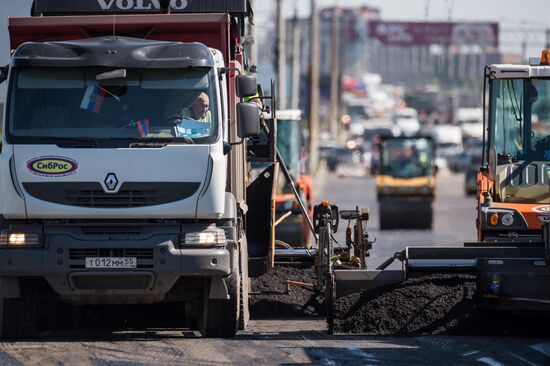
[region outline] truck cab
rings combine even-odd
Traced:
[[[485,242],[542,243],[541,225],[547,219],[549,195],[548,167],[550,157],[550,51],[544,51],[541,59],[531,59],[530,65],[516,65],[498,64],[487,67],[486,78],[489,91],[486,111],[488,118],[484,164],[478,176],[478,240]]]
[[[239,27],[249,9],[246,0],[217,4],[195,4],[192,14],[184,14],[185,9],[173,9],[171,14],[158,13],[159,9],[150,8],[151,14],[118,14],[117,10],[97,8],[93,1],[64,4],[43,0],[36,0],[33,10],[41,16],[9,19],[12,55],[9,67],[2,70],[8,84],[0,161],[1,224],[0,243],[0,289],[0,335],[5,338],[25,337],[34,331],[37,311],[45,300],[79,305],[185,302],[182,313],[191,328],[198,329],[203,336],[230,337],[246,325],[248,314],[248,255],[245,228],[247,172],[246,139],[259,135],[260,113],[257,104],[238,101],[257,94],[255,78],[243,74]]]

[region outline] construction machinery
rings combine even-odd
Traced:
[[[478,221],[482,234],[479,241],[452,246],[411,246],[397,252],[375,268],[367,268],[367,259],[373,249],[373,241],[369,240],[367,225],[369,217],[367,209],[341,210],[336,204],[326,201],[314,207],[313,216],[314,233],[318,236],[317,247],[312,250],[281,251],[276,254],[289,262],[292,258],[315,259],[317,287],[324,290],[329,332],[333,330],[334,302],[341,297],[364,291],[391,289],[411,277],[440,273],[464,273],[473,275],[477,285],[473,297],[478,308],[505,311],[534,312],[550,312],[550,223],[547,203],[550,185],[550,175],[546,168],[550,155],[550,129],[546,125],[550,119],[550,50],[544,52],[540,60],[532,60],[530,65],[494,65],[487,67],[486,80],[490,89],[489,118],[485,123],[487,131],[484,160],[478,175],[479,214]],[[345,245],[339,245],[333,235],[338,229],[341,220],[349,220]],[[385,139],[392,142],[397,140],[398,154],[402,152],[407,140]],[[392,145],[386,146],[386,158],[395,157],[387,152]],[[409,213],[403,221],[413,218]],[[430,145],[427,138],[422,144]]]
[[[0,250],[0,336],[4,338],[24,337],[33,333],[44,302],[80,305],[182,302],[180,316],[205,337],[231,337],[248,322],[248,266],[250,260],[267,270],[272,253],[274,163],[253,182],[247,165],[251,161],[275,162],[273,128],[262,147],[255,144],[261,125],[273,126],[273,120],[261,120],[258,104],[245,102],[245,98],[257,97],[256,77],[246,74],[242,40],[251,11],[247,0],[215,1],[111,1],[77,0],[69,1],[35,0],[31,17],[9,18],[12,57],[9,65],[0,69],[0,81],[8,80],[7,103],[4,120],[0,164],[1,217]]]
[[[482,165],[477,177],[478,216],[477,220],[478,238],[479,242],[512,243],[538,243],[542,241],[541,228],[544,221],[548,219],[549,205],[548,181],[546,174],[550,158],[550,82],[550,51],[544,51],[541,58],[530,59],[530,65],[516,65],[498,64],[487,67],[485,71],[485,83],[489,95],[484,101],[486,118],[484,122],[484,144]]]
[[[380,230],[412,228],[423,229],[431,229],[433,220],[433,203],[435,196],[435,185],[436,187],[434,160],[434,146],[430,137],[418,136],[414,137],[390,137],[382,138],[379,147],[381,158],[380,166],[376,179],[376,185],[379,208]]]
[[[279,110],[277,114],[277,147],[295,185],[310,218],[313,210],[313,184],[311,176],[307,173],[307,164],[304,157],[306,149],[303,133],[304,129],[301,110]],[[285,176],[282,173],[278,180],[275,200],[275,204],[277,224],[275,230],[275,239],[283,245],[287,244],[293,247],[310,247],[312,243],[308,222],[301,212],[300,206]]]
[[[367,291],[401,283],[408,277],[433,273],[469,273],[476,277],[476,288],[474,299],[478,308],[508,311],[550,311],[550,229],[548,204],[550,175],[546,168],[550,154],[550,51],[544,51],[540,59],[531,60],[529,65],[491,65],[486,68],[485,80],[489,89],[488,118],[485,122],[486,130],[484,156],[478,177],[478,190],[479,208],[478,215],[479,241],[455,246],[408,247],[396,253],[374,269],[365,268],[348,261],[352,266],[343,269],[334,248],[332,233],[319,236],[319,249],[326,263],[323,271],[318,272],[328,291],[327,299],[329,310],[334,299],[361,291]],[[396,260],[402,265],[396,269],[389,268]],[[328,322],[331,330],[332,316],[329,312]],[[329,222],[331,216],[327,214],[324,223]],[[358,263],[362,263],[367,257],[360,257]],[[336,207],[331,206],[331,212],[337,211]],[[358,243],[363,246],[369,240]]]

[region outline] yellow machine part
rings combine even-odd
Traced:
[[[380,175],[376,177],[376,183],[377,193],[380,195],[393,195],[397,196],[404,195],[410,196],[419,195],[433,195],[435,190],[436,181],[434,176],[430,176],[409,178],[400,178],[384,175]]]

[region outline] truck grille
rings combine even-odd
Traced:
[[[142,232],[142,227],[136,226],[97,226],[82,226],[81,229],[83,235],[96,236],[119,235],[140,235]]]
[[[108,275],[73,274],[70,278],[70,280],[72,287],[78,290],[144,290],[150,288],[152,284],[153,278],[152,274],[120,275],[122,276]]]
[[[71,182],[59,183],[49,182],[31,183],[27,182],[22,185],[31,196],[45,201],[72,206],[96,208],[126,208],[152,206],[179,201],[190,197],[197,192],[200,186],[200,182],[126,182],[121,185],[120,191],[115,193],[105,192],[99,182]]]
[[[106,193],[102,191],[94,190],[86,190],[80,191],[66,190],[66,200],[69,205],[88,207],[113,208],[138,207],[147,206],[156,204],[158,194],[156,190],[146,191],[137,190],[127,191],[121,191],[117,193]]]
[[[154,257],[154,250],[151,248],[120,248],[116,249],[94,248],[79,248],[77,249],[70,249],[69,254],[71,260],[83,259],[86,257],[135,257],[139,260],[141,259],[148,260],[152,260]]]
[[[154,249],[150,248],[118,248],[114,249],[110,248],[74,248],[69,250],[69,267],[75,269],[81,269],[85,268],[85,258],[90,257],[137,257],[137,269],[154,268]]]

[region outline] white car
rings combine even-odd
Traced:
[[[462,135],[462,131],[460,127],[451,125],[437,125],[432,128],[432,139],[436,142],[437,146],[435,163],[439,169],[447,167],[447,159],[452,156],[461,153],[463,150]]]
[[[394,120],[395,125],[399,127],[401,131],[404,136],[412,136],[418,134],[420,130],[420,123],[418,118],[418,114],[416,110],[411,108],[404,108],[396,111],[394,115]]]
[[[464,139],[469,138],[482,138],[483,134],[483,125],[482,121],[483,117],[483,110],[480,108],[458,108],[454,116],[454,124],[461,127],[462,133]]]

